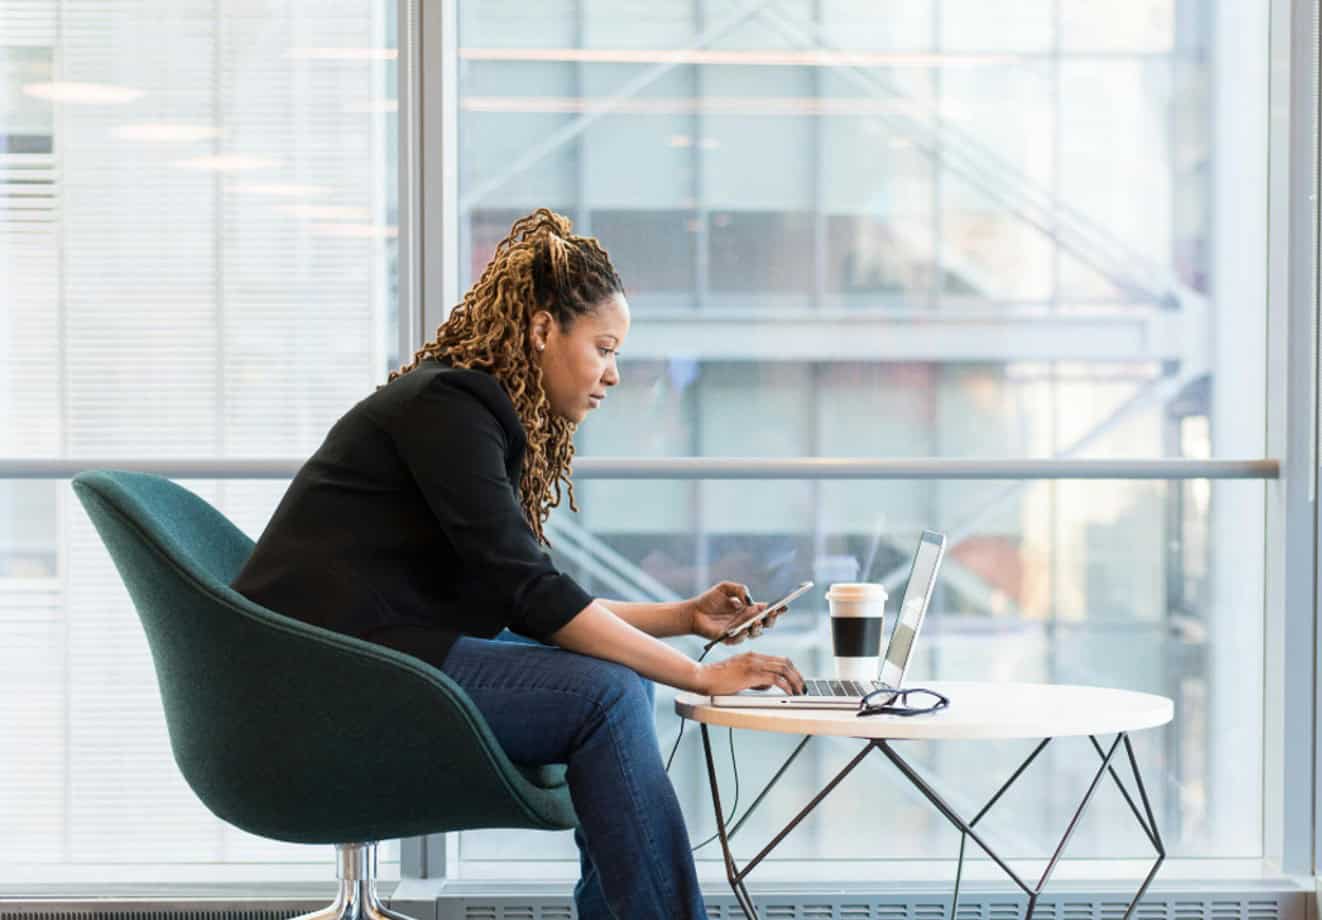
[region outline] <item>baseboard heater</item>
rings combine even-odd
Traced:
[[[0,920],[282,920],[325,907],[327,902],[298,899],[224,900],[35,899],[0,901]],[[762,895],[756,895],[760,920],[950,920],[948,895]],[[1253,892],[1240,896],[1227,892],[1206,895],[1195,892],[1149,893],[1135,911],[1132,920],[1315,920],[1310,909],[1313,892],[1299,891],[1278,893]],[[508,895],[469,895],[424,901],[391,901],[389,905],[420,920],[574,920],[575,914],[569,898]],[[1116,893],[1094,894],[1074,891],[1055,897],[1045,894],[1036,907],[1034,920],[1121,920],[1129,901]],[[974,891],[962,895],[956,920],[1017,920],[1024,915],[1027,899],[1009,894],[979,895]],[[708,920],[745,920],[732,896],[708,895]]]

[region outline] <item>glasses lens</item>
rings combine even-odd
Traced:
[[[861,702],[865,706],[884,706],[893,704],[898,699],[902,700],[908,691],[896,691],[887,689],[873,691],[864,696]]]
[[[934,711],[943,707],[947,701],[935,692],[920,688],[899,690],[884,690],[874,691],[863,698],[860,703],[860,714],[867,715],[875,714],[914,715]],[[914,696],[914,703],[910,704],[910,696]]]

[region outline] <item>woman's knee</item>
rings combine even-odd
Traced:
[[[653,706],[655,690],[653,682],[643,677],[626,665],[589,657],[588,678],[600,702],[608,706],[630,706],[644,709],[650,713]]]
[[[654,707],[656,688],[655,682],[635,672],[638,679],[642,686],[648,702],[649,707]]]

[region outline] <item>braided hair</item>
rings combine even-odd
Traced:
[[[571,509],[578,511],[571,480],[575,423],[552,414],[528,332],[531,317],[539,310],[548,311],[566,332],[577,317],[593,312],[602,301],[623,291],[623,283],[596,238],[573,235],[570,219],[543,207],[514,222],[508,235],[497,244],[493,255],[477,281],[439,327],[433,340],[424,344],[409,363],[390,373],[387,383],[416,368],[423,358],[438,357],[455,367],[481,369],[492,373],[509,395],[527,436],[527,447],[519,489],[521,506],[532,531],[540,542],[549,546],[542,525],[561,500],[561,481],[567,489]]]

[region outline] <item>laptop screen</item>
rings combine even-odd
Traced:
[[[900,687],[911,656],[913,645],[926,611],[944,549],[945,537],[940,534],[926,530],[922,535],[887,649],[880,676],[882,683],[892,687]]]

